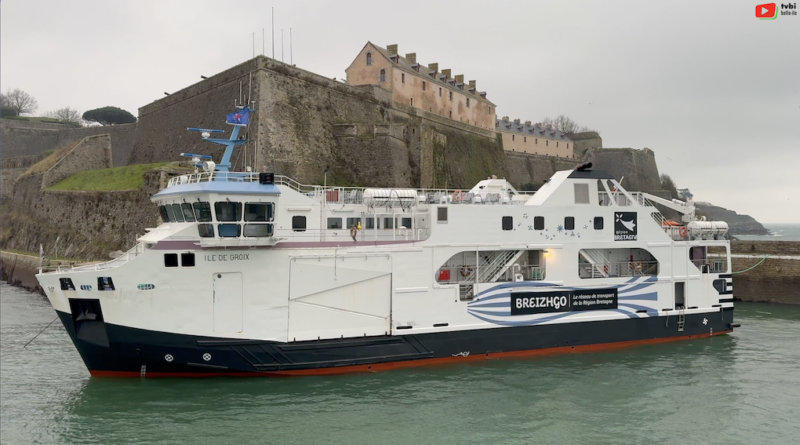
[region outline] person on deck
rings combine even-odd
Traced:
[[[356,235],[357,237],[358,229],[356,225],[353,225],[350,230],[350,234],[353,239],[354,242],[358,241],[357,240]]]

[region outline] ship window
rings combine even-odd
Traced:
[[[438,207],[437,210],[437,222],[440,223],[447,223],[448,219],[448,211],[447,207]]]
[[[544,230],[545,222],[545,221],[544,217],[540,216],[536,216],[535,218],[534,216],[534,229],[537,230]]]
[[[167,267],[178,267],[178,255],[174,253],[166,253],[168,254],[164,254],[164,266]]]
[[[383,228],[386,229],[392,229],[393,227],[393,218],[388,217],[383,219]]]
[[[97,278],[98,286],[98,291],[108,291],[106,290],[114,291],[115,289],[113,282],[111,277],[99,277]]]
[[[411,228],[412,224],[412,218],[404,217],[405,218],[401,218],[401,226],[406,228],[409,229]]]
[[[200,237],[209,237],[213,238],[214,236],[214,232],[213,225],[211,224],[198,224],[198,232]]]
[[[273,221],[273,203],[246,203],[244,207],[244,221]]]
[[[212,220],[210,205],[208,202],[194,202],[193,206],[197,222],[211,222]]]
[[[375,219],[370,217],[365,219],[365,228],[368,229],[374,229],[375,227]]]
[[[195,265],[195,254],[193,253],[181,253],[181,266],[184,267],[194,267]]]
[[[72,278],[61,278],[59,279],[61,287],[61,290],[70,290],[74,291],[75,289],[74,285],[71,279]]]
[[[602,230],[604,225],[603,217],[595,217],[594,220],[594,229],[597,230]]]
[[[244,229],[244,236],[249,237],[269,237],[273,235],[273,224],[245,224]]]
[[[242,204],[238,202],[215,202],[215,212],[217,221],[241,221],[242,217]]]
[[[574,217],[565,217],[564,224],[564,229],[567,230],[575,230],[575,221]]]
[[[92,286],[90,285],[82,285],[80,286],[81,290],[90,291],[92,290]]]
[[[184,203],[180,205],[186,222],[194,222],[194,216],[191,204],[187,203]]]
[[[306,216],[300,215],[296,215],[292,217],[292,227],[293,231],[302,232],[306,231]]]
[[[168,214],[164,205],[160,205],[159,208],[160,215],[163,222],[169,222],[169,219]]]
[[[584,183],[585,184],[574,184],[575,204],[590,204],[589,191],[589,185]]]
[[[507,231],[509,231],[513,229],[513,217],[509,216],[503,216],[502,219],[502,230]]]
[[[175,216],[176,220],[176,222],[184,222],[184,219],[182,210],[180,204],[172,204],[173,212]]]
[[[138,290],[152,290],[156,287],[152,284],[140,284],[136,286]]]
[[[239,237],[241,234],[241,225],[237,224],[219,224],[218,227],[219,237]]]
[[[359,225],[361,219],[359,218],[347,218],[346,220],[347,224],[346,227],[349,228],[353,227],[354,226],[358,226],[358,223]]]
[[[327,228],[330,229],[342,229],[342,218],[328,218],[327,221]]]
[[[168,216],[167,221],[172,222],[176,222],[177,220],[174,214],[174,210],[172,206],[168,204],[164,206],[166,207],[165,208]]]

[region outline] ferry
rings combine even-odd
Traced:
[[[231,172],[231,155],[244,140],[238,136],[243,124],[235,124],[228,138],[211,136],[224,130],[198,129],[205,141],[226,146],[218,165],[208,156],[188,154],[195,162],[195,172],[170,178],[167,187],[151,197],[163,222],[140,237],[132,248],[112,261],[43,270],[36,276],[92,376],[150,377],[259,376],[306,375],[377,371],[413,366],[517,356],[580,352],[727,334],[734,328],[730,251],[726,223],[697,219],[691,198],[683,202],[626,190],[618,180],[587,163],[555,174],[536,192],[521,192],[504,179],[489,176],[468,190],[389,188],[359,188],[304,184],[272,172]],[[677,211],[682,222],[667,221],[655,204]]]

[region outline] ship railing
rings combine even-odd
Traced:
[[[125,264],[144,253],[144,247],[138,244],[133,248],[110,261],[102,262],[92,262],[51,265],[46,265],[42,266],[42,272],[51,272],[62,273],[75,272],[98,271],[111,269],[119,267]]]
[[[727,257],[723,257],[716,258],[696,259],[691,260],[694,265],[703,273],[727,273]]]
[[[658,274],[658,261],[627,261],[623,262],[610,262],[601,264],[581,263],[579,269],[579,277],[584,279],[591,278],[605,278],[651,276]]]
[[[627,192],[633,199],[633,201],[627,197],[623,192],[613,192],[610,194],[604,191],[602,192],[598,192],[598,202],[600,206],[609,206],[615,203],[619,206],[631,206],[635,203],[641,206],[654,206],[651,202],[645,198],[643,194],[639,192]]]
[[[445,266],[438,269],[436,278],[439,284],[450,284],[473,285],[477,283],[477,268],[473,265],[461,265],[457,266]],[[540,281],[544,279],[545,274],[545,270],[544,266],[520,266],[518,265],[510,268],[498,277],[494,282],[509,282],[516,281],[520,278],[524,281]]]

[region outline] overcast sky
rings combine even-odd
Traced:
[[[271,57],[270,8],[275,9],[275,58],[281,60],[281,28],[284,32],[283,61],[290,62],[289,27],[293,38],[292,62],[299,67],[329,77],[343,78],[345,69],[368,40],[382,46],[397,43],[402,54],[415,52],[420,63],[439,62],[439,67],[475,80],[497,106],[497,115],[536,121],[561,114],[600,131],[605,147],[649,148],[655,151],[660,172],[670,174],[680,188],[689,188],[698,199],[753,216],[762,223],[800,223],[800,14],[762,21],[754,17],[757,1],[557,1],[550,2],[392,1],[216,1],[4,0],[0,9],[0,89],[21,88],[38,99],[40,113],[66,106],[82,111],[113,104],[137,114],[138,108],[182,88],[253,57],[253,32],[256,55],[262,52],[262,28],[266,28],[265,54]]]

